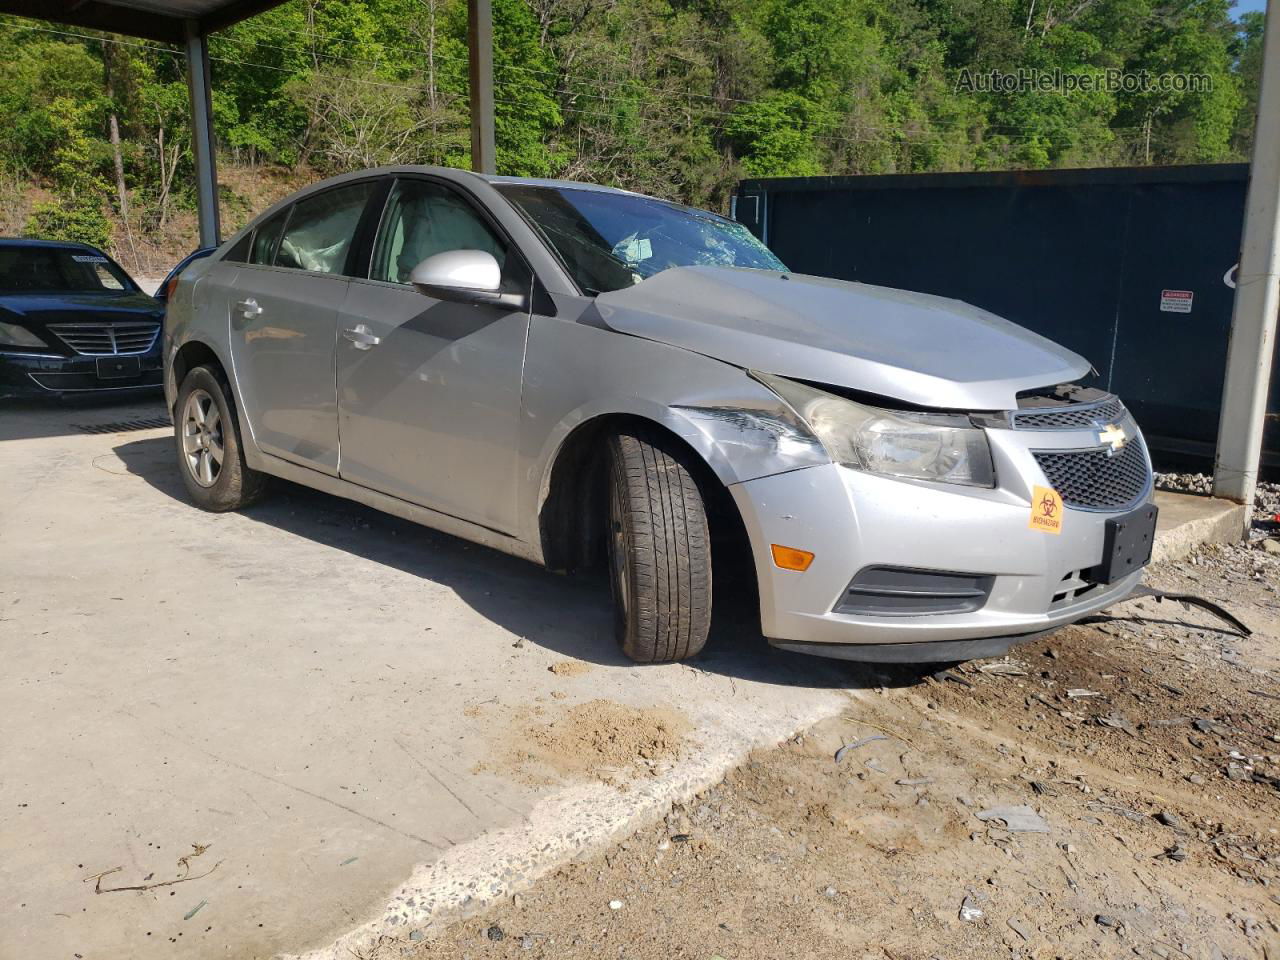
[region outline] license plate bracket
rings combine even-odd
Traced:
[[[1153,547],[1158,511],[1154,504],[1148,504],[1123,516],[1106,520],[1102,563],[1093,569],[1091,579],[1101,584],[1110,584],[1141,569],[1150,561]]]
[[[96,371],[98,379],[115,379],[140,377],[141,373],[140,361],[139,357],[99,357],[96,362]]]

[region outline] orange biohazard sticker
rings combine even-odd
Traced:
[[[1061,496],[1051,488],[1036,486],[1033,489],[1029,523],[1031,529],[1056,535],[1061,533],[1063,517],[1063,502]]]

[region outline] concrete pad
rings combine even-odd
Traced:
[[[558,578],[526,564],[331,497],[283,484],[269,501],[241,514],[210,515],[184,500],[167,428],[88,434],[78,429],[163,415],[159,402],[109,404],[0,405],[0,647],[6,668],[0,675],[0,956],[108,958],[266,956],[351,957],[382,936],[399,939],[452,911],[480,905],[662,813],[669,802],[714,782],[753,745],[772,743],[850,705],[849,690],[880,681],[872,669],[770,651],[759,638],[723,630],[694,664],[636,668],[616,654],[603,584]],[[528,780],[489,762],[514,735],[509,712],[525,706],[550,711],[596,698],[679,710],[693,730],[683,759],[622,791],[600,783]],[[1185,510],[1194,531],[1227,529],[1204,522],[1203,498],[1162,496],[1161,551]],[[582,661],[584,674],[561,678],[547,669],[566,660]],[[142,891],[117,889],[186,878]]]
[[[162,415],[158,400],[149,403],[0,405],[0,648],[5,668],[0,675],[0,957],[107,958],[269,956],[283,952],[342,957],[382,934],[403,938],[433,910],[480,903],[661,812],[668,800],[715,781],[753,745],[777,741],[849,704],[847,689],[872,674],[849,665],[770,651],[760,638],[722,633],[694,664],[636,668],[615,652],[604,585],[557,577],[524,563],[336,499],[284,484],[267,502],[241,514],[204,514],[185,501],[167,428],[87,434],[76,428]],[[552,711],[596,698],[680,711],[693,729],[683,760],[630,788],[514,777],[488,761],[512,738],[509,711],[523,706]],[[566,659],[583,660],[584,674],[561,678],[547,668]],[[117,890],[186,878],[140,891]]]
[[[1245,527],[1245,507],[1230,501],[1201,496],[1161,491],[1156,493],[1156,503],[1159,509],[1156,535],[1152,556],[1153,562],[1174,561],[1186,556],[1197,546],[1208,543],[1228,543],[1240,540]]]

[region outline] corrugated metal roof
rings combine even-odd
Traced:
[[[177,43],[183,42],[187,21],[194,21],[204,33],[219,29],[279,4],[284,0],[0,0],[0,11],[41,20],[155,40]]]

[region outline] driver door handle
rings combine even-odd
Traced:
[[[356,349],[367,350],[381,343],[381,338],[373,334],[368,326],[360,324],[353,328],[348,328],[343,331],[344,337],[350,341]]]
[[[262,314],[263,310],[254,299],[250,298],[237,303],[237,309],[247,318],[256,318]]]

